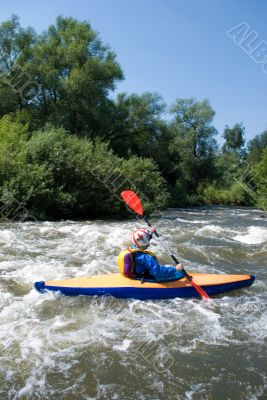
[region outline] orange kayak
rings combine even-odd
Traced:
[[[159,282],[143,281],[126,278],[118,272],[113,274],[95,276],[60,280],[40,281],[35,283],[35,287],[39,292],[52,291],[57,291],[65,295],[77,296],[75,295],[98,296],[110,295],[117,298],[130,298],[143,300],[150,299],[168,299],[178,297],[184,298],[199,297],[199,295],[194,288],[186,278],[167,282]],[[216,274],[194,273],[189,273],[197,285],[201,286],[209,295],[215,295],[220,294],[252,285],[255,279],[255,275],[230,275]]]

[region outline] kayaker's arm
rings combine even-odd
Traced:
[[[172,266],[167,265],[167,266],[159,264],[156,258],[149,254],[144,253],[140,252],[141,253],[137,252],[136,254],[135,252],[135,269],[136,273],[141,273],[147,270],[151,276],[152,276],[158,281],[163,280],[161,279],[175,278],[177,272],[177,268]]]

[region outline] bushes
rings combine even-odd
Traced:
[[[44,165],[20,163],[18,166],[19,168],[16,174],[10,179],[3,184],[1,201],[6,206],[19,202],[20,205],[32,210],[35,217],[41,215],[46,215],[46,211],[53,205],[53,190],[52,186],[53,180],[51,170]]]
[[[150,210],[166,206],[168,196],[165,183],[153,161],[136,157],[128,160],[124,160],[114,155],[108,148],[106,144],[99,142],[94,143],[86,139],[82,139],[67,133],[62,129],[48,129],[33,133],[32,137],[27,141],[25,136],[24,144],[16,149],[12,148],[12,155],[16,168],[10,169],[9,160],[10,156],[1,159],[9,171],[2,179],[2,191],[1,200],[4,205],[8,204],[15,200],[19,201],[22,205],[30,209],[34,215],[50,218],[77,218],[101,216],[110,214],[127,212],[125,205],[120,200],[119,191],[131,188],[136,189],[146,200],[146,208]],[[9,120],[10,130],[15,127]],[[13,133],[14,138],[16,134],[16,128]]]
[[[161,209],[167,206],[170,196],[167,191],[166,183],[160,174],[158,168],[156,164],[153,160],[149,159],[145,159],[136,157],[133,157],[128,160],[123,160],[121,164],[121,172],[128,182],[128,187],[125,181],[126,188],[125,186],[124,189],[132,187],[134,190],[135,186],[142,199],[144,204],[144,208],[145,212],[150,212],[154,209]]]
[[[211,186],[207,186],[203,191],[203,200],[209,204],[223,204],[223,200],[222,191],[217,187],[210,185]]]
[[[261,208],[265,210],[267,210],[267,147],[265,147],[265,148],[262,155],[261,161],[252,168],[252,173],[253,179],[256,185],[256,187],[257,205]]]
[[[252,194],[251,196],[250,191],[245,184],[240,182],[236,182],[231,186],[229,188],[225,189],[220,188],[214,185],[210,185],[205,188],[202,193],[203,198],[206,203],[211,204],[237,205],[251,205],[253,201]]]
[[[63,129],[50,128],[29,134],[27,124],[14,120],[9,116],[0,119],[0,186],[1,206],[12,208],[9,204],[18,203],[25,207],[38,218],[85,218],[128,213],[124,203],[120,200],[120,191],[127,189],[133,189],[141,196],[145,212],[150,212],[154,209],[160,209],[170,205],[175,207],[199,204],[203,201],[209,204],[221,204],[248,205],[255,204],[255,196],[258,206],[267,209],[266,191],[267,183],[267,149],[263,154],[262,160],[252,168],[251,172],[256,188],[256,195],[252,193],[247,186],[236,179],[228,179],[222,186],[219,178],[211,184],[208,180],[199,183],[197,193],[191,192],[190,197],[183,178],[176,180],[176,185],[167,187],[166,182],[161,176],[156,163],[152,160],[135,156],[125,160],[113,154],[106,144],[100,141],[92,141],[69,134]],[[227,187],[229,181],[234,182],[231,186]],[[220,159],[225,166],[227,160]],[[228,175],[233,173],[229,168]]]
[[[52,130],[48,132],[40,132],[28,143],[26,153],[27,161],[45,165],[51,170],[53,178],[54,206],[59,215],[83,217],[119,213],[125,210],[118,200],[120,191],[132,187],[144,194],[149,200],[148,208],[157,208],[165,206],[168,196],[164,185],[164,181],[153,162],[147,159],[134,158],[127,160],[123,160],[112,153],[104,143],[99,142],[93,143],[88,140],[69,135],[63,130]]]
[[[28,130],[28,126],[20,123],[12,121],[11,116],[5,116],[0,119],[0,186],[2,186],[5,180],[13,176],[13,175],[19,167],[18,166],[18,162],[23,162],[24,158],[24,151],[26,142],[29,136]]]

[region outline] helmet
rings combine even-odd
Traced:
[[[144,229],[138,229],[132,232],[131,236],[131,240],[134,245],[138,247],[142,247],[149,246],[152,236],[149,230],[142,228]]]

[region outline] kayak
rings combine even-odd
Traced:
[[[186,278],[178,280],[163,282],[144,281],[128,278],[119,273],[104,275],[99,275],[91,277],[85,277],[69,279],[44,281],[35,282],[35,287],[39,292],[52,291],[59,292],[65,295],[75,296],[79,295],[94,296],[102,296],[109,295],[118,298],[129,298],[142,300],[155,299],[169,299],[178,297],[185,298],[199,297],[199,294]],[[252,285],[255,279],[255,275],[230,275],[216,274],[194,273],[189,273],[192,277],[195,283],[200,286],[210,295],[216,295],[220,294]]]

